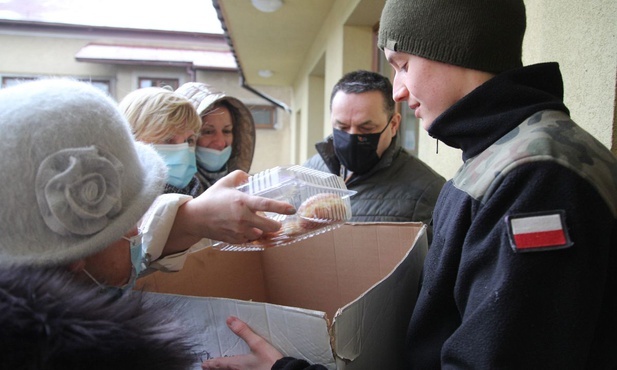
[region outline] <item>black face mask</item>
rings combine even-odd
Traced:
[[[377,149],[381,134],[388,128],[391,118],[382,131],[378,133],[364,134],[349,134],[343,130],[333,129],[334,147],[335,153],[340,162],[349,170],[356,174],[363,174],[367,172],[377,164],[380,159],[377,153]]]

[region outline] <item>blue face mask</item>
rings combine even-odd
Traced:
[[[168,169],[168,174],[167,183],[173,186],[181,189],[187,186],[197,171],[195,152],[195,147],[189,147],[188,143],[183,143],[179,144],[160,144],[152,145],[157,152],[164,160]]]
[[[204,168],[208,171],[213,172],[219,171],[226,164],[230,157],[232,150],[232,146],[228,146],[221,151],[213,149],[202,147],[197,147],[196,152],[196,159],[200,166]]]
[[[131,262],[133,267],[135,278],[129,281],[130,284],[134,285],[136,279],[146,267],[146,259],[145,261],[142,245],[142,238],[143,234],[140,230],[139,233],[129,238],[123,236],[123,239],[129,241],[130,247]]]
[[[85,269],[83,270],[86,275],[99,287],[101,291],[115,297],[119,297],[128,291],[132,290],[139,275],[146,267],[147,262],[144,257],[142,245],[142,235],[141,230],[138,234],[129,238],[123,236],[122,238],[129,241],[130,247],[131,264],[132,266],[129,281],[124,285],[119,287],[115,286],[109,286],[101,283],[97,280]]]

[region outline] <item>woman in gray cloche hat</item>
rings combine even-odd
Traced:
[[[98,319],[135,333],[137,343],[141,334],[162,346],[180,336],[168,332],[169,319],[139,322],[131,322],[144,312],[140,303],[131,303],[134,315],[116,316],[105,306],[112,303],[109,298],[131,296],[117,293],[130,289],[140,272],[148,268],[171,270],[182,268],[182,257],[191,245],[203,238],[239,243],[258,238],[263,232],[276,231],[281,224],[255,213],[261,211],[292,214],[294,209],[287,203],[247,195],[234,188],[249,176],[239,171],[229,175],[196,199],[173,197],[159,202],[166,177],[165,164],[151,147],[135,141],[126,120],[113,100],[89,84],[63,79],[51,79],[31,82],[0,90],[0,126],[3,136],[0,146],[0,175],[3,185],[0,189],[0,307],[3,332],[7,335],[30,335],[29,339],[1,336],[3,350],[16,354],[20,351],[38,351],[42,362],[59,354],[59,348],[68,343],[95,353],[108,351],[95,345],[98,335],[115,338],[121,345],[126,338],[116,332],[96,329]],[[71,308],[69,291],[91,297],[83,287],[95,284],[106,292],[105,299],[78,299],[83,306]],[[10,331],[6,323],[28,326]],[[76,321],[65,322],[72,315],[77,315]],[[64,353],[70,361],[76,354]],[[170,219],[158,227],[159,219]],[[83,302],[90,302],[95,306],[89,307]],[[150,331],[143,324],[152,325]],[[8,361],[3,353],[2,362]]]

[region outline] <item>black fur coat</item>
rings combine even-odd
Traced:
[[[163,306],[152,307],[143,302],[139,293],[134,292],[116,299],[93,288],[74,282],[69,273],[63,271],[19,268],[0,269],[0,369],[35,369],[39,370],[104,369],[120,370],[127,369],[164,369],[168,370],[189,369],[197,360],[185,331],[180,323],[168,315]]]

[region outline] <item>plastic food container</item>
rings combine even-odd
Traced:
[[[248,183],[238,187],[239,190],[250,194],[287,202],[293,205],[297,209],[297,213],[293,215],[285,215],[274,213],[264,213],[269,217],[282,223],[282,227],[278,232],[264,234],[260,239],[244,244],[230,244],[219,242],[214,244],[213,248],[228,251],[252,251],[286,245],[332,230],[339,227],[351,218],[351,212],[350,197],[357,192],[347,189],[342,178],[333,174],[315,170],[300,166],[286,166],[273,168],[256,174],[250,177]]]

